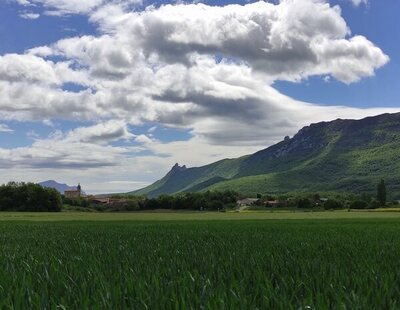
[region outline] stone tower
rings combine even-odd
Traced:
[[[79,182],[77,187],[78,197],[81,197],[81,186]]]

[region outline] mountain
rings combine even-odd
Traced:
[[[375,193],[377,183],[382,177],[386,181],[391,198],[400,199],[400,113],[394,114],[385,114],[360,120],[345,120],[339,119],[329,122],[321,122],[304,127],[292,138],[287,137],[282,141],[272,146],[253,154],[235,159],[226,159],[202,167],[188,168],[176,164],[168,174],[160,180],[149,186],[131,193],[153,197],[162,194],[169,194],[188,191],[219,190],[231,189],[247,195],[254,195],[258,193],[276,194],[297,191],[315,191],[326,192],[331,191],[361,193]]]
[[[75,189],[77,187],[70,186],[66,184],[62,184],[57,182],[53,180],[50,180],[46,181],[38,183],[40,185],[44,187],[56,189],[58,191],[62,194],[64,194],[64,191],[71,189]]]

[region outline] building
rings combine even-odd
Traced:
[[[109,205],[111,203],[111,199],[107,197],[100,197],[92,196],[87,199],[91,202],[91,203],[99,205]]]
[[[239,200],[237,201],[237,205],[240,207],[245,206],[249,206],[254,204],[260,200],[256,198],[244,198],[246,199]]]
[[[64,196],[67,198],[78,198],[82,197],[81,185],[79,183],[78,185],[75,189],[71,189],[64,191]]]

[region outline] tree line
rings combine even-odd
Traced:
[[[153,198],[148,198],[143,196],[123,195],[119,195],[112,198],[120,198],[108,205],[91,203],[88,199],[82,198],[67,198],[61,195],[57,190],[43,187],[40,184],[11,182],[0,186],[0,211],[41,211],[54,212],[61,211],[62,207],[68,205],[80,210],[113,211],[133,211],[163,209],[178,210],[221,211],[235,208],[237,200],[242,197],[236,192],[231,190],[221,191],[210,191],[193,193],[189,192],[172,195],[163,195]],[[326,209],[342,209],[346,208],[357,209],[377,208],[387,205],[386,197],[387,195],[385,182],[382,179],[377,186],[377,193],[375,198],[366,194],[358,195],[349,195],[346,197],[339,195],[330,198],[323,202],[318,194],[310,195],[297,195],[276,197],[258,195],[260,206],[271,207],[267,204],[262,201],[269,201],[278,200],[285,201],[285,207],[306,209],[318,207]]]
[[[0,186],[0,211],[30,211],[53,212],[61,211],[62,205],[62,201],[60,193],[54,189],[42,187],[40,184],[28,183],[9,182]]]
[[[229,190],[225,191],[211,191],[195,193],[188,192],[171,195],[163,195],[153,198],[148,198],[144,196],[127,195],[121,194],[110,197],[116,200],[108,204],[94,203],[87,199],[81,198],[69,198],[63,197],[64,204],[74,207],[77,210],[82,210],[84,209],[100,211],[141,211],[161,209],[175,210],[222,211],[228,208],[234,208],[239,197],[239,194],[234,191]]]

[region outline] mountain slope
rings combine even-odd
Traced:
[[[400,197],[400,113],[394,114],[385,114],[360,120],[338,120],[313,124],[302,129],[291,139],[287,138],[283,141],[251,155],[240,158],[220,161],[206,166],[195,168],[189,168],[176,166],[161,180],[148,187],[136,192],[150,196],[155,196],[165,193],[173,193],[185,191],[198,191],[212,189],[232,189],[248,195],[254,195],[258,193],[281,193],[293,191],[329,191],[374,192],[376,184],[380,178],[384,178],[393,197]]]
[[[193,168],[186,168],[186,166],[180,166],[177,164],[168,172],[166,176],[149,186],[140,190],[133,192],[134,194],[141,195],[145,195],[152,197],[162,194],[169,194],[186,191],[195,186],[200,185],[201,188],[201,183],[206,182],[214,178],[230,179],[239,173],[239,171],[242,161],[247,157],[242,157],[237,159],[225,159],[209,165]],[[211,183],[206,186],[213,185]]]

